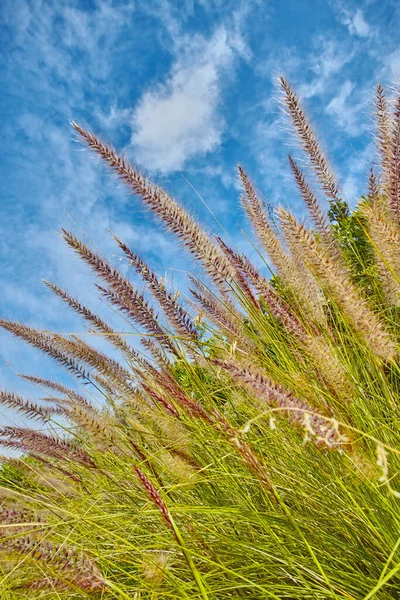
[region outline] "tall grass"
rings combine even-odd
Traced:
[[[20,451],[19,458],[4,458],[1,471],[1,598],[235,599],[400,599],[400,379],[399,356],[400,253],[400,99],[392,110],[380,85],[377,91],[377,144],[381,171],[371,174],[368,190],[354,210],[349,210],[336,179],[291,86],[281,78],[283,103],[317,182],[317,189],[291,156],[289,164],[313,225],[310,229],[281,207],[277,210],[278,229],[242,166],[237,170],[242,187],[242,206],[259,241],[259,250],[266,263],[265,274],[221,239],[211,237],[170,194],[152,183],[93,134],[72,123],[78,135],[183,244],[203,268],[203,277],[188,276],[192,299],[182,301],[121,239],[114,240],[146,287],[145,293],[72,233],[63,231],[65,241],[99,278],[98,291],[143,338],[139,347],[62,289],[46,281],[50,289],[114,347],[109,356],[75,335],[51,334],[2,319],[1,327],[54,359],[79,383],[70,387],[29,374],[20,375],[42,391],[44,401],[35,403],[6,390],[0,393],[0,401],[40,424],[30,427],[2,427],[0,445]],[[93,393],[102,396],[102,406],[92,402]],[[275,272],[269,280],[267,265]]]

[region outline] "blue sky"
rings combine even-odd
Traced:
[[[127,1],[3,0],[0,9],[2,151],[0,221],[0,315],[49,330],[82,331],[84,325],[44,289],[42,277],[63,286],[96,309],[99,303],[87,270],[76,260],[57,234],[61,226],[84,234],[116,264],[126,268],[108,234],[108,228],[121,237],[159,273],[179,284],[190,263],[176,242],[93,156],[80,148],[69,124],[70,118],[87,125],[120,150],[177,197],[216,234],[222,230],[186,180],[192,184],[222,224],[232,242],[240,248],[247,248],[241,229],[250,230],[240,211],[235,166],[240,161],[272,204],[283,203],[301,215],[302,208],[285,162],[288,151],[301,156],[277,101],[276,76],[282,72],[297,89],[338,174],[344,194],[352,203],[362,190],[375,155],[373,149],[373,89],[379,81],[393,90],[400,77],[400,4],[394,0],[225,0],[175,1],[169,0]],[[1,348],[0,387],[19,387],[12,369],[49,374],[50,367],[43,358],[1,332]]]

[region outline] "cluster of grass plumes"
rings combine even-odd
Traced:
[[[57,361],[77,382],[69,386],[30,374],[20,375],[43,392],[42,402],[33,402],[6,390],[0,393],[0,403],[36,421],[32,427],[5,427],[0,430],[0,446],[20,450],[19,458],[4,458],[1,472],[1,598],[205,599],[245,598],[383,600],[398,597],[400,586],[400,410],[399,399],[400,221],[399,102],[392,111],[380,86],[377,95],[378,151],[381,158],[380,171],[371,175],[369,189],[353,212],[348,208],[332,170],[291,87],[282,79],[282,100],[320,189],[318,193],[292,157],[288,161],[312,221],[311,229],[284,209],[278,209],[279,228],[272,221],[243,167],[237,170],[242,186],[242,204],[265,255],[265,274],[220,238],[213,238],[173,199],[92,134],[73,124],[79,135],[183,243],[203,268],[204,277],[189,276],[189,293],[183,300],[139,257],[116,237],[116,243],[145,285],[145,292],[70,232],[62,232],[67,243],[99,278],[98,290],[134,335],[119,332],[64,290],[46,281],[46,285],[110,344],[109,355],[79,337],[45,332],[2,319],[0,326]],[[326,196],[328,211],[320,201],[319,194]],[[275,271],[268,280],[268,265]]]

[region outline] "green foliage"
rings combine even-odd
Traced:
[[[345,261],[352,274],[353,281],[361,286],[369,296],[380,299],[382,295],[381,287],[377,273],[373,249],[366,233],[367,227],[367,220],[360,209],[364,203],[369,203],[369,199],[363,198],[361,205],[350,213],[347,203],[343,200],[339,199],[331,205],[328,215],[332,224],[331,226],[339,243]]]

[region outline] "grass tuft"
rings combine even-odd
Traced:
[[[399,99],[392,114],[382,87],[377,86],[377,145],[381,160],[380,173],[371,173],[367,192],[352,212],[340,194],[340,186],[292,87],[281,77],[283,103],[321,190],[313,191],[309,178],[289,155],[289,165],[315,229],[308,227],[283,208],[268,214],[244,168],[237,167],[242,188],[241,203],[255,233],[265,263],[273,274],[270,278],[219,237],[212,238],[174,198],[146,178],[95,135],[72,123],[81,140],[115,172],[197,260],[203,276],[188,276],[190,297],[179,297],[124,241],[112,236],[145,286],[144,291],[71,233],[63,231],[64,240],[98,277],[97,290],[121,317],[125,334],[115,329],[66,291],[46,281],[47,287],[109,343],[109,353],[97,349],[76,335],[49,334],[2,318],[0,327],[54,359],[75,382],[70,385],[32,375],[19,375],[44,393],[41,403],[1,390],[0,403],[37,422],[33,426],[0,428],[0,446],[18,451],[18,458],[2,457],[0,472],[0,596],[9,599],[110,599],[165,600],[171,599],[387,600],[400,597],[400,380],[399,347],[400,340]]]

